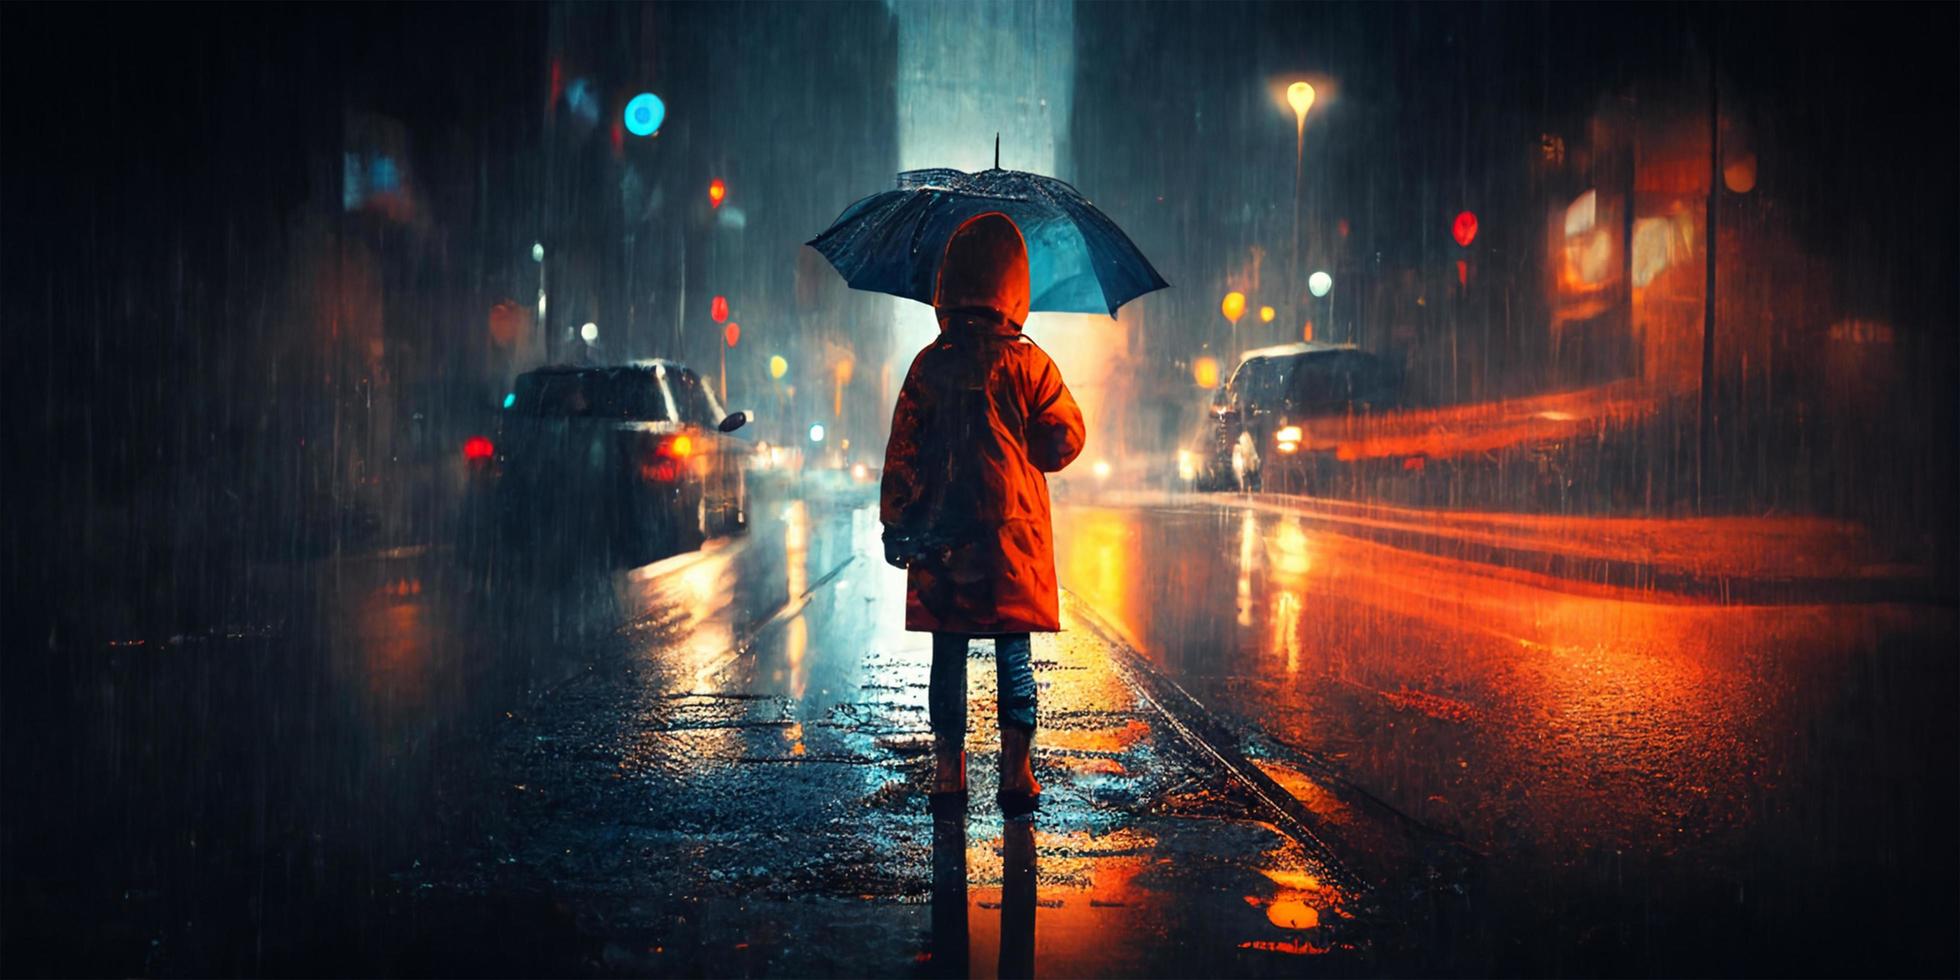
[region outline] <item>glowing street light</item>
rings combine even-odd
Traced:
[[[544,258],[544,246],[540,243],[534,243],[530,253],[533,261],[541,263]]]
[[[1756,155],[1752,152],[1729,157],[1723,168],[1723,183],[1730,191],[1740,194],[1750,193],[1756,185],[1758,165]]]
[[[811,424],[808,430],[808,438],[811,443],[815,444],[819,444],[823,442],[826,434],[826,429],[823,423],[819,422]]]
[[[1199,357],[1193,363],[1193,378],[1197,386],[1204,389],[1215,389],[1219,381],[1219,366],[1217,360],[1211,357]]]
[[[588,344],[596,343],[599,333],[597,326],[595,322],[587,322],[580,329],[580,336],[582,340]]]
[[[1309,278],[1308,283],[1309,289],[1313,296],[1317,298],[1324,297],[1332,290],[1333,280],[1330,274],[1323,270],[1314,272]]]
[[[1276,309],[1271,306],[1262,306],[1259,311],[1259,317],[1262,323],[1272,323],[1276,317]]]
[[[1221,305],[1221,313],[1235,326],[1239,319],[1244,313],[1246,306],[1246,298],[1243,293],[1235,290],[1227,293],[1223,298]]]
[[[1288,268],[1290,282],[1297,284],[1298,271],[1304,263],[1303,251],[1301,241],[1301,216],[1304,161],[1304,126],[1306,117],[1315,100],[1315,88],[1303,80],[1294,82],[1286,88],[1286,98],[1296,117],[1296,166],[1293,201],[1292,260]],[[1297,285],[1290,285],[1288,290],[1297,289]]]
[[[780,379],[785,376],[788,366],[786,359],[780,355],[774,355],[769,359],[768,366],[769,375],[773,379]]]
[[[1315,99],[1315,91],[1312,85],[1304,81],[1296,81],[1286,89],[1286,99],[1296,115],[1297,123],[1303,134],[1304,120]]]

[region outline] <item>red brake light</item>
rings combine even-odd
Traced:
[[[472,436],[465,440],[463,447],[463,453],[467,461],[480,461],[490,459],[494,453],[494,446],[490,439],[482,436]]]
[[[692,453],[694,447],[690,436],[683,434],[661,442],[657,451],[658,455],[675,459],[687,459]]]

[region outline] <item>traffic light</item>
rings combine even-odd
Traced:
[[[729,316],[729,306],[726,297],[721,295],[717,295],[712,298],[710,305],[710,311],[711,319],[716,323],[725,323]]]
[[[1471,211],[1465,210],[1456,215],[1452,227],[1452,234],[1455,241],[1461,246],[1467,248],[1475,238],[1479,227],[1477,217]]]
[[[730,321],[724,328],[723,334],[727,347],[732,348],[737,346],[741,333],[741,329],[738,323]]]
[[[719,178],[714,178],[709,185],[708,192],[711,208],[718,209],[726,197],[727,191],[725,183]]]

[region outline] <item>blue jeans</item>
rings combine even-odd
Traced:
[[[932,668],[929,693],[929,712],[933,734],[949,748],[963,748],[966,728],[966,662],[970,636],[958,633],[933,633]],[[1002,728],[1015,727],[1032,733],[1036,726],[1036,686],[1031,663],[1031,636],[1026,633],[998,635],[994,637],[997,674],[998,721]]]

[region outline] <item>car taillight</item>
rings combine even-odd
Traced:
[[[471,436],[463,443],[463,453],[466,460],[472,462],[488,461],[494,455],[494,446],[491,440],[482,436]]]
[[[671,483],[681,479],[689,460],[697,448],[691,435],[679,434],[662,439],[655,445],[653,455],[640,464],[639,472],[642,479],[650,482]]]

